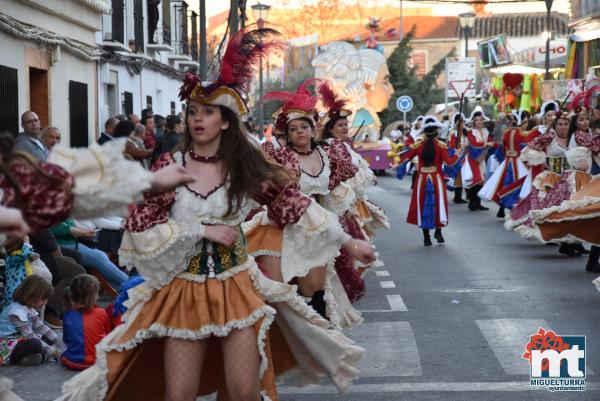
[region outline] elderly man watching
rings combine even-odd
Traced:
[[[56,127],[48,127],[42,130],[41,139],[43,144],[49,153],[53,147],[61,141],[61,134],[60,130]]]
[[[106,120],[105,124],[105,128],[104,132],[102,132],[97,142],[101,145],[105,143],[114,139],[113,134],[114,129],[117,124],[120,123],[118,119],[114,117],[111,117]]]
[[[39,138],[41,129],[41,124],[37,114],[31,111],[27,111],[21,115],[21,124],[23,131],[17,136],[14,149],[20,151],[30,154],[37,160],[46,161],[47,159],[47,151]]]

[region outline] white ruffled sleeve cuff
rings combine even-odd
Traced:
[[[312,202],[298,222],[284,226],[281,261],[284,283],[295,277],[303,277],[314,267],[326,265],[338,256],[341,246],[352,237],[343,231],[337,216]]]
[[[546,153],[532,149],[526,146],[522,151],[519,158],[523,162],[525,162],[532,166],[540,165],[546,163]]]
[[[121,264],[129,268],[135,267],[142,276],[154,284],[161,286],[166,284],[178,274],[184,271],[192,257],[198,252],[197,245],[204,233],[205,227],[200,224],[190,225],[171,219],[164,223],[156,225],[145,231],[137,233],[135,232],[125,231],[119,252],[119,260]]]
[[[72,216],[81,219],[98,217],[106,214],[115,215],[125,215],[127,205],[131,204],[140,193],[150,189],[153,175],[142,167],[140,163],[127,160],[122,154],[127,140],[123,138],[108,142],[103,145],[93,144],[86,148],[73,148],[55,147],[51,153],[48,161],[62,167],[74,177],[75,183],[73,190],[75,197]]]
[[[349,210],[354,203],[356,198],[356,194],[346,182],[342,182],[329,192],[325,197],[323,207],[339,216],[343,215],[347,211]]]

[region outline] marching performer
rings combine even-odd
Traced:
[[[418,169],[416,173],[417,177],[413,189],[411,201],[407,219],[407,223],[419,226],[423,232],[425,246],[431,246],[430,230],[435,229],[434,237],[440,244],[445,242],[442,233],[442,228],[448,224],[448,206],[446,190],[442,170],[443,163],[452,166],[459,161],[459,155],[449,156],[447,145],[436,138],[442,126],[435,116],[426,116],[423,121],[422,131],[424,135],[422,139],[411,145],[409,149],[400,155],[401,161],[418,158]]]
[[[358,168],[352,164],[352,158],[343,142],[335,142],[329,145],[319,145],[315,139],[316,134],[315,107],[318,99],[306,88],[317,81],[312,79],[303,82],[294,93],[282,92],[270,92],[265,95],[263,101],[280,100],[284,102],[277,117],[276,128],[287,135],[287,147],[280,152],[270,155],[277,161],[284,160],[289,164],[298,167],[298,181],[301,191],[311,197],[328,210],[338,215],[345,230],[351,236],[357,232],[355,222],[350,211],[355,201],[355,193],[347,182],[358,173]],[[365,283],[354,266],[354,257],[345,249],[341,249],[340,254],[335,261],[335,270],[351,302],[355,302],[365,294]]]
[[[389,221],[383,210],[369,201],[366,192],[367,187],[376,183],[375,177],[367,162],[352,147],[352,140],[349,136],[348,117],[351,112],[344,108],[346,101],[338,99],[327,83],[322,83],[319,88],[322,104],[326,108],[326,112],[320,122],[321,129],[321,138],[329,144],[339,143],[345,146],[352,159],[352,163],[357,169],[357,173],[347,181],[355,193],[356,200],[352,209],[353,214],[360,220],[361,227],[365,229],[367,236],[372,238],[376,229],[383,228],[390,229]]]
[[[450,131],[448,142],[448,151],[451,156],[458,152],[459,153],[467,144],[467,130],[465,127],[466,118],[464,114],[456,112],[452,117],[451,121],[452,127]],[[462,165],[460,161],[451,167],[447,166],[444,167],[444,172],[446,176],[454,180],[454,197],[453,202],[456,204],[463,204],[468,203],[462,198],[463,188],[463,184],[461,174],[461,169]]]
[[[501,148],[504,158],[499,166],[477,194],[482,199],[495,201],[500,207],[496,216],[500,218],[505,218],[505,208],[512,209],[513,205],[519,201],[519,195],[523,184],[528,174],[528,169],[519,158],[522,148],[530,141],[531,133],[525,130],[527,122],[527,113],[523,110],[512,110],[514,125],[503,133]]]
[[[484,126],[484,122],[489,120],[481,109],[476,108],[471,114],[469,120],[472,126],[467,135],[466,157],[461,169],[461,176],[463,185],[467,187],[468,208],[472,211],[485,210],[489,209],[481,205],[481,199],[477,195],[485,181],[485,176],[486,156],[488,149],[495,145],[492,137]]]
[[[600,174],[600,135],[595,134],[590,127],[590,119],[588,110],[583,107],[576,107],[574,110],[575,114],[571,120],[571,125],[569,133],[569,148],[580,146],[587,147],[592,153],[592,166],[591,171],[592,175]]]
[[[314,253],[329,253],[349,240],[338,224],[320,224],[335,221],[332,215],[300,192],[286,170],[269,162],[241,129],[241,119],[248,111],[242,95],[248,86],[253,69],[252,62],[278,43],[276,30],[242,31],[231,38],[226,50],[218,80],[203,84],[198,76],[187,73],[179,97],[187,101],[186,126],[181,151],[163,155],[155,165],[184,165],[197,181],[173,191],[150,195],[129,215],[119,258],[126,266],[135,266],[146,281],[130,291],[124,321],[97,345],[97,364],[65,383],[61,400],[193,400],[199,395],[225,390],[231,399],[256,401],[277,398],[273,375],[296,365],[310,381],[326,373],[340,389],[345,389],[356,374],[355,366],[362,352],[340,333],[327,330],[327,323],[297,295],[296,287],[270,280],[261,273],[252,257],[247,254],[244,236],[240,229],[249,209],[261,204],[267,207],[269,219],[279,227],[294,227],[290,241],[301,243],[307,238],[321,237],[312,243]],[[270,350],[277,342],[269,337],[276,311],[280,319],[278,340],[288,343],[276,355],[289,363],[275,366]]]
[[[522,151],[519,159],[528,166],[532,170],[547,170],[541,173],[547,175],[552,174],[556,177],[561,176],[568,166],[565,154],[567,150],[569,125],[570,121],[567,114],[561,111],[556,111],[554,121],[552,127],[543,134],[532,140],[527,145]],[[510,212],[505,222],[505,227],[509,230],[513,230],[528,219],[530,208],[538,208],[536,204],[539,191],[544,191],[547,189],[537,186],[545,181],[545,177],[538,180],[539,174],[533,174],[531,193],[519,201]]]

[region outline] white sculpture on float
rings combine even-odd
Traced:
[[[374,49],[356,49],[351,43],[339,41],[330,43],[322,46],[312,63],[316,70],[316,78],[327,80],[337,94],[348,101],[347,107],[352,111],[351,135],[357,134],[355,142],[376,142],[380,139],[381,122],[377,113],[387,108],[390,99],[394,91],[389,79],[389,72],[384,55]],[[360,132],[356,132],[360,127]]]

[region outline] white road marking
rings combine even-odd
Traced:
[[[390,275],[389,271],[385,270],[377,270],[376,272],[375,270],[375,275],[379,277],[386,277],[390,276]]]
[[[420,359],[416,342],[411,326],[408,322],[374,322],[349,328],[344,333],[366,350],[359,367],[361,377],[417,376],[422,376]]]
[[[515,288],[506,289],[494,288],[456,288],[452,289],[447,289],[442,292],[449,293],[494,293],[513,292],[518,290]]]
[[[386,289],[392,288],[396,288],[394,281],[380,281],[379,283],[381,287],[381,288]]]
[[[399,294],[391,294],[393,295],[388,295],[386,296],[389,304],[390,304],[390,310],[393,311],[408,311],[408,310],[402,298]]]
[[[484,392],[542,391],[547,392],[545,388],[530,387],[529,380],[509,382],[427,382],[405,383],[369,384],[356,384],[348,389],[346,394],[359,393],[385,393],[408,392]],[[280,386],[277,389],[280,394],[335,394],[339,392],[333,385],[309,385],[304,387]],[[600,383],[596,382],[586,382],[586,391],[595,390],[600,389]]]
[[[527,360],[522,357],[526,345],[534,334],[542,327],[547,330],[551,329],[546,321],[541,319],[491,319],[487,320],[476,320],[476,322],[506,374],[511,375],[530,375],[530,366]]]

